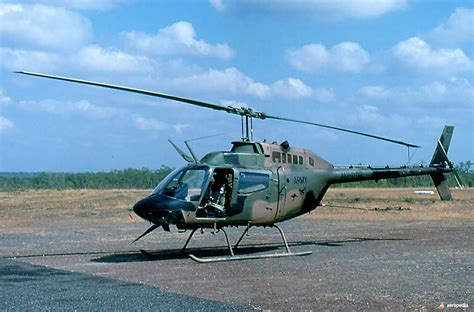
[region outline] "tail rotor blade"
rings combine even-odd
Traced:
[[[153,225],[137,238],[131,243],[134,243],[142,238],[159,227],[162,225],[159,224],[153,224]]]
[[[462,181],[456,169],[455,168],[451,168],[453,169],[454,176],[457,184],[460,189],[464,188],[463,187]],[[452,166],[453,165],[449,166],[452,167]]]

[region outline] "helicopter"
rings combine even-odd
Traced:
[[[404,165],[395,167],[349,166],[335,166],[308,149],[290,146],[287,140],[281,143],[255,142],[253,138],[253,119],[270,119],[316,126],[402,145],[408,148],[420,148],[418,145],[358,131],[258,112],[248,107],[225,106],[163,93],[105,83],[24,71],[20,71],[15,73],[124,91],[162,98],[205,108],[221,111],[240,116],[242,136],[241,140],[232,142],[231,151],[222,151],[210,152],[199,160],[187,142],[185,144],[191,155],[187,154],[171,141],[171,145],[188,164],[174,170],[158,184],[148,196],[138,201],[133,207],[133,211],[142,218],[152,223],[151,227],[133,241],[137,241],[160,227],[165,231],[170,232],[170,225],[175,225],[180,232],[191,231],[181,251],[185,253],[186,248],[197,230],[212,229],[213,232],[223,232],[229,252],[228,256],[202,258],[188,253],[188,257],[200,263],[253,259],[309,255],[313,251],[291,252],[283,230],[277,223],[292,219],[316,209],[320,204],[330,185],[357,181],[386,179],[430,174],[441,200],[451,200],[452,196],[447,183],[446,174],[453,172],[458,185],[462,187],[461,180],[447,155],[454,127],[445,125],[429,165]],[[235,255],[235,250],[252,227],[277,228],[287,252],[252,255]],[[245,226],[244,231],[236,243],[232,245],[225,228]]]

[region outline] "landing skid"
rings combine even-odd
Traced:
[[[199,263],[205,263],[226,262],[230,261],[249,260],[254,259],[277,258],[282,257],[299,256],[303,256],[312,254],[312,251],[306,251],[304,252],[295,253],[291,252],[281,253],[269,254],[259,255],[237,256],[218,257],[208,258],[201,258],[191,254],[188,255],[191,259]]]
[[[227,245],[229,249],[230,255],[222,257],[217,257],[201,258],[191,254],[188,255],[191,259],[199,263],[209,263],[220,262],[235,261],[255,259],[276,258],[282,257],[299,256],[303,256],[308,255],[312,253],[312,251],[297,252],[297,253],[291,251],[289,247],[285,236],[281,228],[276,225],[272,225],[271,227],[277,228],[280,233],[286,249],[286,252],[282,253],[278,253],[258,255],[248,255],[236,256],[234,253],[234,249],[238,248],[239,245],[243,238],[248,232],[251,226],[252,225],[248,225],[246,229],[242,234],[236,244],[232,247],[229,240],[228,236],[226,232],[223,228],[219,228],[218,231],[222,231],[224,233]],[[197,229],[194,229],[191,233],[182,249],[183,254],[186,248]]]

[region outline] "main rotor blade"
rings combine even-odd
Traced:
[[[118,90],[136,93],[168,99],[198,106],[212,109],[216,110],[225,111],[231,113],[235,113],[235,108],[231,107],[227,107],[210,103],[204,102],[182,97],[167,94],[163,93],[128,87],[117,85],[85,80],[65,77],[31,72],[25,71],[16,71],[15,73],[46,78],[77,83]]]
[[[242,116],[246,116],[251,118],[266,119],[266,118],[305,124],[321,127],[354,134],[368,137],[410,147],[419,148],[420,146],[404,142],[366,133],[317,123],[276,116],[268,115],[263,112],[257,112],[250,108],[244,107],[223,106],[210,103],[172,95],[158,92],[145,90],[111,84],[97,82],[72,78],[44,74],[25,71],[16,71],[15,73],[52,79],[65,81],[101,87],[136,93],[177,101],[201,107],[208,108]]]
[[[420,146],[413,144],[401,141],[388,138],[370,134],[352,130],[348,129],[331,126],[312,122],[299,120],[283,117],[268,115],[267,113],[266,118],[268,119],[272,119],[292,122],[311,125],[330,129],[345,132],[354,134],[368,137],[393,143],[403,145],[408,147],[419,148]]]

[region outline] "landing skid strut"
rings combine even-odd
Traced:
[[[226,232],[223,228],[219,228],[218,230],[223,232],[225,237],[228,248],[229,248],[230,256],[203,258],[198,257],[192,254],[189,254],[189,257],[193,260],[200,263],[209,263],[231,261],[245,260],[254,259],[275,258],[279,257],[300,256],[308,255],[312,253],[312,251],[297,252],[297,253],[291,251],[289,247],[285,236],[281,228],[276,225],[272,225],[271,227],[277,228],[280,233],[286,249],[286,252],[282,253],[278,253],[258,255],[250,255],[236,256],[234,253],[234,249],[237,249],[240,243],[249,230],[252,225],[248,225],[247,227],[240,237],[236,244],[232,247],[229,240],[228,236]],[[196,227],[191,233],[182,249],[183,254],[186,248],[197,229]]]

